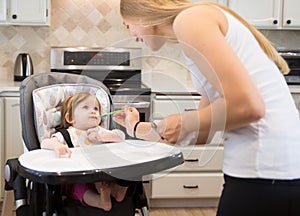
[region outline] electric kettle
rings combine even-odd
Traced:
[[[21,81],[25,79],[27,77],[33,74],[33,65],[32,60],[29,54],[27,53],[19,53],[17,57],[15,62],[14,71],[14,81]]]

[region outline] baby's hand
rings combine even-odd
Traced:
[[[54,149],[58,156],[59,157],[68,156],[66,157],[71,157],[72,151],[67,147],[69,146],[62,144],[64,145],[59,145]]]
[[[101,142],[101,138],[98,132],[98,129],[91,128],[93,129],[88,129],[87,132],[87,136],[89,141],[93,143]]]
[[[68,147],[66,144],[59,142],[59,140],[55,137],[51,137],[53,138],[47,138],[43,140],[42,140],[41,144],[41,148],[44,149],[49,149],[54,150],[57,154],[58,157],[61,157],[67,155],[69,157],[70,157],[72,152]]]

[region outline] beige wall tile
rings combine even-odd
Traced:
[[[133,38],[129,34],[122,24],[122,22],[116,10],[116,0],[51,0],[51,25],[47,27],[15,26],[0,26],[0,77],[6,79],[13,79],[13,69],[16,56],[21,52],[28,52],[32,57],[35,73],[41,73],[50,71],[49,55],[51,46],[88,46],[92,47],[117,46],[132,44],[132,46],[139,46],[143,47],[143,45],[135,43]],[[145,61],[145,70],[149,71],[157,69],[169,73],[169,68],[176,70],[182,70],[180,64],[176,66],[175,60],[180,58],[180,52],[172,50],[165,49],[154,55],[161,55],[169,58],[169,60],[160,61],[159,59]],[[299,38],[300,36],[300,31],[264,31],[263,33],[269,38],[278,46],[282,46],[294,48],[300,48]],[[177,76],[177,72],[173,72]]]

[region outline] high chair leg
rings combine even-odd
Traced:
[[[11,216],[13,212],[14,206],[14,191],[12,190],[8,190],[10,191],[5,191],[3,203],[2,209],[1,216]]]

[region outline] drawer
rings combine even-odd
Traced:
[[[182,113],[189,110],[193,110],[198,108],[198,105],[200,100],[200,96],[181,96],[169,95],[171,96],[163,95],[165,96],[160,95],[156,95],[154,101],[153,99],[152,108],[152,114],[153,114],[152,118],[157,119],[161,119],[169,115],[173,114]]]
[[[175,168],[173,171],[220,171],[222,170],[223,158],[223,146],[195,146],[193,147],[188,147],[180,148],[184,156],[184,158],[185,162],[181,165]]]
[[[221,194],[223,183],[223,173],[199,173],[195,174],[177,173],[172,173],[164,176],[157,174],[157,178],[154,177],[152,183],[152,198],[219,198]]]

